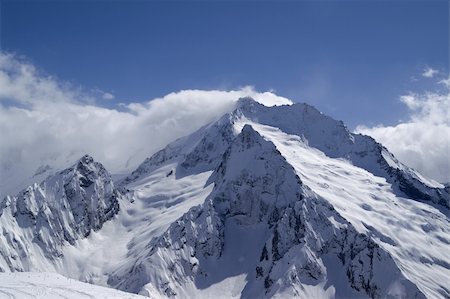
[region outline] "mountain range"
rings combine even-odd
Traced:
[[[116,179],[98,162],[87,154],[66,169],[52,172],[50,176],[27,187],[17,194],[6,196],[0,203],[0,273],[0,280],[8,281],[19,272],[32,272],[34,279],[23,279],[28,286],[48,275],[54,281],[57,273],[68,278],[154,298],[417,298],[450,298],[449,278],[450,274],[450,188],[424,176],[403,164],[383,146],[370,137],[350,132],[343,123],[323,114],[310,105],[300,103],[267,107],[250,98],[240,98],[233,111],[189,135],[174,141],[147,159],[132,173]],[[19,291],[18,287],[4,287],[0,282],[0,295]],[[37,174],[36,179],[47,171],[45,164]],[[126,293],[116,292],[117,299]]]

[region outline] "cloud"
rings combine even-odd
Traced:
[[[113,94],[106,92],[102,94],[102,99],[109,100],[111,100],[115,98],[115,96]]]
[[[428,78],[432,78],[439,73],[439,71],[435,69],[429,68],[431,67],[426,67],[423,71],[422,76]]]
[[[177,138],[186,135],[231,110],[239,97],[250,96],[268,106],[293,103],[271,92],[256,92],[252,86],[230,91],[212,90],[183,90],[141,103],[123,104],[120,110],[107,108],[96,105],[106,93],[90,92],[72,86],[40,72],[31,64],[12,55],[0,54],[0,195],[14,191],[19,182],[23,182],[23,178],[32,175],[39,166],[48,164],[53,167],[66,167],[85,153],[91,154],[113,172],[130,171],[147,157]]]
[[[62,84],[58,84],[56,80],[50,76],[46,76],[42,74],[38,74],[38,72],[34,66],[28,63],[20,61],[10,54],[0,54],[0,99],[21,104],[27,104],[32,105],[36,102],[71,102],[75,102],[78,97],[78,91],[69,88]]]
[[[448,78],[440,80],[438,83],[443,85],[447,88],[450,89],[450,75]]]
[[[406,121],[394,126],[388,126],[380,125],[373,127],[358,126],[356,132],[371,136],[384,145],[400,159],[401,161],[425,175],[441,182],[450,182],[450,100],[449,85],[446,89],[438,92],[428,92],[421,94],[413,93],[399,97],[401,101],[408,107],[410,114],[409,119]]]

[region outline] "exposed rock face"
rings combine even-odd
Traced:
[[[231,115],[227,114],[208,128],[203,137],[194,148],[193,150],[186,154],[186,156],[180,166],[186,169],[193,169],[200,170],[213,169],[218,165],[216,165],[220,160],[221,156],[235,137],[235,133],[232,124]]]

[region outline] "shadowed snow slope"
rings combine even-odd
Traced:
[[[192,134],[177,140],[144,161],[137,169],[114,185],[107,171],[87,155],[72,167],[28,188],[15,197],[6,197],[0,205],[0,265],[3,271],[54,271],[72,278],[157,298],[173,297],[180,298],[240,297],[245,298],[283,297],[324,298],[450,298],[447,282],[450,275],[450,259],[449,188],[424,177],[401,163],[381,145],[369,137],[350,133],[345,126],[305,104],[266,107],[248,98],[239,99],[235,110]]]

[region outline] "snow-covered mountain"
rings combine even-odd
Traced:
[[[224,297],[261,298],[265,297],[340,298],[449,298],[450,257],[449,188],[423,176],[399,162],[387,149],[369,137],[351,133],[342,122],[334,120],[306,104],[267,107],[247,97],[239,100],[234,110],[190,135],[177,140],[147,159],[132,173],[115,184],[102,166],[87,155],[70,168],[28,188],[15,197],[6,197],[1,204],[0,221],[3,233],[0,237],[1,266],[3,271],[54,271],[69,277],[157,298]]]
[[[155,287],[159,293],[170,296],[199,297],[197,289],[213,288],[225,278],[235,276],[235,292],[245,298],[256,298],[271,297],[275,295],[309,297],[335,295],[337,281],[332,281],[340,275],[348,276],[347,282],[339,286],[338,294],[360,296],[364,294],[374,297],[394,294],[403,288],[407,297],[422,297],[420,291],[402,275],[389,254],[383,250],[368,236],[360,234],[325,201],[314,194],[308,187],[304,186],[293,168],[270,141],[266,141],[249,124],[245,126],[226,151],[212,178],[215,188],[202,205],[193,208],[169,227],[163,235],[149,242],[147,252],[140,252],[137,263],[114,274],[109,282],[123,290],[138,292],[144,287],[138,283],[145,281],[150,295]],[[228,297],[232,294],[222,289],[206,292],[205,298],[215,293]],[[333,267],[342,268],[336,273],[330,271]]]
[[[71,167],[45,179],[41,184],[35,184],[25,189],[16,196],[7,196],[0,205],[0,225],[3,232],[0,236],[0,270],[25,271],[48,269],[51,264],[58,263],[58,259],[62,254],[62,248],[67,244],[74,244],[77,239],[85,238],[93,231],[100,230],[105,222],[111,219],[119,210],[118,198],[121,194],[115,189],[110,175],[100,163],[94,161],[92,157],[86,155]]]

